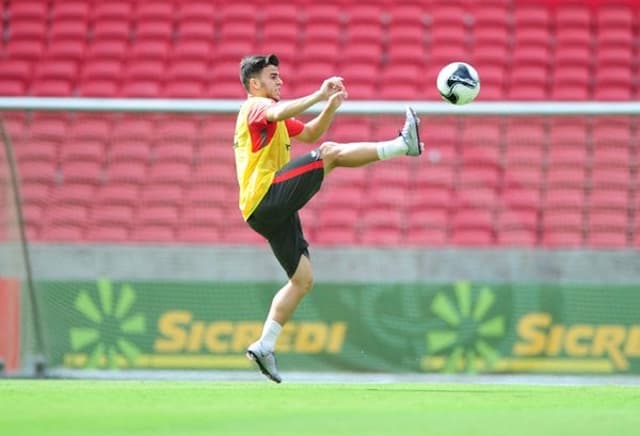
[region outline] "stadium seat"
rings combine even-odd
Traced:
[[[560,210],[564,209],[581,210],[584,205],[584,188],[571,188],[548,186],[545,194],[544,207],[546,211],[553,210]]]
[[[545,29],[549,28],[551,20],[549,9],[544,5],[537,5],[533,3],[527,3],[523,4],[517,4],[513,11],[514,27],[528,30],[531,28],[541,28]]]
[[[542,56],[546,61],[547,55],[535,55],[531,54],[532,58],[527,61],[528,63],[519,64],[518,60],[514,60],[515,64],[512,68],[509,81],[510,83],[508,90],[507,97],[514,100],[545,100],[548,96],[548,81],[547,83],[548,72],[546,67],[541,65],[534,65],[529,62],[534,59],[541,59],[537,56]]]
[[[100,164],[106,161],[106,155],[104,143],[100,140],[77,140],[72,143],[68,143],[61,147],[59,157],[60,161],[64,163],[72,161],[77,161],[94,162]]]
[[[19,163],[19,172],[21,183],[38,182],[52,184],[56,181],[57,175],[57,167],[55,162],[51,161],[27,161]]]
[[[561,67],[557,61],[552,81],[551,98],[555,100],[559,100],[580,101],[589,99],[591,92],[590,88],[591,76],[590,72],[587,66],[577,67]]]
[[[59,224],[52,224],[42,227],[40,232],[39,239],[45,241],[73,243],[78,243],[85,240],[84,231],[84,227],[78,225],[65,223],[61,223]]]
[[[86,233],[86,239],[95,242],[126,242],[131,240],[129,226],[127,226],[116,224],[112,225],[108,224],[103,224],[99,226],[91,226]]]
[[[403,239],[404,216],[400,210],[387,208],[373,207],[365,210],[361,218],[361,224],[362,226],[360,238],[361,242],[366,245],[384,246],[385,245],[397,245],[401,243]]]
[[[117,205],[105,204],[101,204],[93,207],[91,210],[90,222],[92,227],[112,226],[116,225],[122,228],[132,228],[134,221],[134,208],[130,206],[118,204]]]
[[[87,205],[60,203],[56,203],[48,206],[45,219],[45,227],[53,225],[65,225],[76,226],[80,228],[87,225],[89,214],[89,210]]]
[[[148,170],[146,163],[141,162],[124,161],[120,162],[114,162],[107,166],[105,178],[108,183],[118,183],[136,184],[141,185],[146,183]]]
[[[194,146],[192,142],[188,140],[181,140],[173,138],[175,139],[167,139],[157,143],[152,149],[153,160],[158,163],[165,162],[176,162],[185,163],[190,166],[193,161],[194,155]]]
[[[593,189],[608,189],[625,190],[632,186],[632,171],[628,164],[628,159],[627,163],[623,163],[610,166],[605,166],[601,163],[592,167],[591,176],[589,184]],[[629,159],[625,154],[619,157]]]
[[[82,141],[86,140],[91,141],[105,141],[109,136],[112,126],[109,118],[104,116],[99,115],[94,118],[94,117],[90,115],[88,116],[81,116],[72,121],[69,127],[69,138],[73,141]]]
[[[498,197],[494,188],[489,187],[479,184],[466,186],[462,185],[457,188],[454,194],[454,207],[458,209],[475,208],[491,211],[495,209],[498,203]]]
[[[48,35],[50,44],[64,40],[76,40],[84,43],[88,36],[89,26],[87,21],[80,19],[69,19],[59,18],[51,21]]]
[[[163,225],[147,225],[142,227],[134,227],[131,233],[131,240],[144,243],[174,243],[176,235],[173,226]]]
[[[21,198],[24,205],[35,205],[44,206],[50,199],[50,194],[52,188],[50,184],[35,181],[37,182],[26,182],[21,184],[20,191]]]
[[[505,207],[512,209],[523,210],[523,209],[535,211],[539,210],[542,204],[539,184],[531,185],[523,185],[511,184],[505,186],[501,199]]]
[[[533,247],[537,245],[537,235],[534,230],[523,228],[511,228],[509,229],[504,229],[497,233],[496,240],[496,244],[503,247]]]
[[[131,27],[128,18],[107,19],[105,18],[96,20],[93,27],[93,35],[94,41],[117,41],[126,44],[130,40],[131,32]]]
[[[151,157],[151,149],[149,143],[143,140],[135,139],[131,140],[127,139],[113,141],[109,150],[109,160],[110,164],[117,162],[139,162],[145,164],[149,162]]]
[[[608,188],[593,188],[590,193],[589,198],[589,204],[591,209],[604,209],[622,211],[628,210],[631,206],[628,192],[626,188],[622,189]]]
[[[92,17],[96,22],[101,21],[115,19],[128,19],[132,16],[134,3],[126,1],[120,2],[96,2],[92,8]]]
[[[39,235],[43,221],[43,212],[44,206],[41,204],[31,204],[27,203],[22,206],[22,210],[26,234],[29,241],[41,239]]]
[[[62,97],[71,95],[73,91],[71,80],[57,80],[34,80],[31,86],[31,95],[45,97]]]
[[[62,161],[60,169],[61,175],[65,183],[87,183],[97,185],[101,183],[103,175],[102,162],[87,161],[73,160],[68,162]]]
[[[138,184],[128,183],[123,183],[113,180],[109,180],[109,182],[98,187],[95,198],[96,207],[107,206],[124,206],[129,208],[133,208],[139,204],[140,198],[140,188]]]
[[[22,143],[14,143],[15,151],[15,155],[19,164],[29,161],[46,161],[54,163],[57,161],[58,150],[56,141],[54,142],[43,140],[29,140]]]
[[[115,122],[111,138],[116,141],[127,140],[135,140],[146,141],[151,138],[155,130],[154,122],[149,118],[145,118],[144,116],[134,115],[132,116],[128,116],[118,120]]]
[[[573,4],[560,4],[555,9],[553,15],[553,19],[556,28],[556,32],[562,29],[590,29],[592,22],[592,17],[590,9],[587,5]]]
[[[31,62],[38,61],[43,57],[45,45],[43,41],[37,40],[17,40],[11,39],[5,45],[5,52],[9,59],[16,61],[21,60]]]
[[[170,47],[169,58],[175,61],[185,61],[210,59],[214,50],[213,38],[209,39],[181,39],[174,42]]]
[[[444,163],[438,163],[436,164],[431,164],[427,165],[424,171],[420,171],[413,176],[412,186],[419,190],[432,186],[440,186],[450,188],[454,186],[455,170],[452,165]]]
[[[150,168],[149,175],[149,183],[172,184],[176,184],[181,186],[185,186],[190,182],[192,174],[191,166],[189,163],[181,162],[161,161],[156,163]]]
[[[598,7],[595,18],[597,28],[602,29],[613,28],[632,29],[634,22],[634,16],[633,11],[629,6],[621,4],[619,5],[615,4],[607,5],[605,1],[604,4]]]
[[[627,232],[611,230],[592,230],[589,234],[587,240],[587,246],[599,249],[620,249],[628,247],[628,237],[626,233]]]
[[[184,191],[183,187],[175,185],[168,185],[164,184],[160,185],[152,184],[148,184],[141,189],[140,196],[140,203],[143,207],[150,206],[180,206],[183,202]]]
[[[564,187],[571,188],[575,188],[579,189],[587,186],[586,169],[584,166],[576,166],[572,167],[556,166],[551,165],[547,170],[546,177],[546,185],[560,188]]]
[[[570,248],[581,247],[583,244],[583,222],[582,211],[578,210],[567,210],[561,211],[553,209],[548,209],[543,213],[542,226],[542,245],[549,248]]]
[[[36,116],[36,117],[32,122],[30,129],[32,139],[37,139],[51,141],[59,143],[65,140],[68,136],[68,124],[67,120],[64,116],[46,115]]]
[[[231,245],[247,245],[245,244],[254,245],[265,245],[265,238],[250,228],[240,217],[239,212],[237,214],[236,219],[229,219],[226,224],[224,230],[221,235],[222,242]]]
[[[133,59],[157,61],[164,62],[168,59],[169,53],[169,42],[161,39],[137,39],[131,46],[128,51],[128,56]]]
[[[490,245],[493,243],[494,235],[493,217],[491,211],[485,209],[469,208],[461,208],[453,212],[451,223],[451,242],[455,245],[467,245],[471,246],[484,245]]]
[[[88,21],[90,16],[90,12],[92,5],[86,2],[80,1],[60,1],[52,3],[51,7],[51,18],[53,23],[59,20],[66,21],[75,21],[79,22]]]
[[[122,61],[126,57],[128,45],[126,40],[99,39],[95,39],[89,43],[85,55],[85,61],[98,60],[111,60]]]

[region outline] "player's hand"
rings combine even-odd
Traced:
[[[327,106],[334,110],[337,110],[348,96],[346,89],[344,89],[340,91],[333,94],[329,99]]]
[[[334,76],[325,80],[321,85],[320,90],[324,98],[324,99],[328,99],[337,93],[345,90],[344,84],[343,82],[343,78],[338,76]]]

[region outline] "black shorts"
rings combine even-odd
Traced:
[[[271,186],[263,199],[247,221],[250,227],[267,239],[275,256],[290,278],[295,274],[301,255],[309,257],[308,242],[305,240],[298,212],[320,189],[324,176],[323,164],[318,150],[314,150],[289,162],[276,173]]]

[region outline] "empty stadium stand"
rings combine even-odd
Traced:
[[[426,0],[411,2],[331,0],[321,3],[299,0],[290,3],[162,0],[71,1],[63,0],[0,1],[1,22],[0,96],[243,98],[237,75],[238,59],[250,52],[276,52],[282,57],[285,97],[312,91],[326,75],[343,74],[355,99],[436,100],[435,75],[444,62],[465,58],[473,62],[483,77],[480,100],[578,100],[635,101],[639,95],[639,2],[619,2]],[[405,160],[355,171],[338,171],[304,213],[310,239],[321,244],[517,246],[624,248],[640,246],[637,161],[638,119],[619,117],[612,119],[482,119],[469,124],[457,119],[424,120],[423,131],[428,150],[421,162]],[[235,203],[236,188],[230,145],[234,119],[156,115],[12,114],[4,114],[4,121],[12,137],[20,169],[28,235],[35,240],[254,243],[262,240],[242,224]],[[340,117],[327,135],[338,140],[386,139],[397,131],[397,119],[371,121],[356,117]]]

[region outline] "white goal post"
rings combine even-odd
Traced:
[[[436,101],[413,101],[361,100],[359,101],[347,101],[339,108],[339,113],[354,115],[368,114],[387,115],[403,114],[406,106],[410,104],[419,114],[430,115],[489,115],[512,116],[543,115],[549,116],[602,115],[640,115],[640,102],[586,101],[564,102],[548,101],[544,102],[538,101],[527,102],[517,101],[475,102],[465,106],[458,106]],[[45,111],[124,112],[162,112],[185,113],[235,113],[244,100],[172,99],[108,98],[32,97],[0,97],[0,111],[23,110]],[[319,104],[309,109],[308,113],[318,113],[323,106]]]

